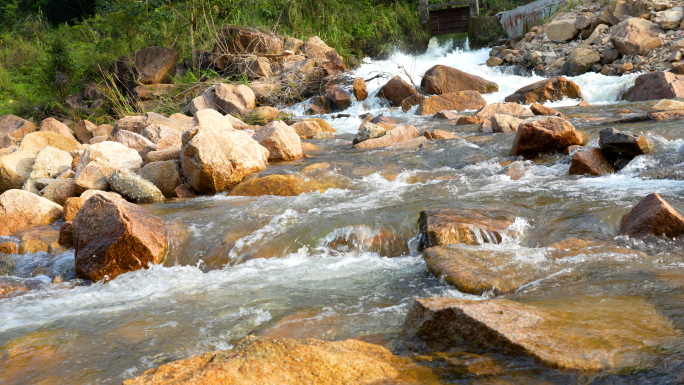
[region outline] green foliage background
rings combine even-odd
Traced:
[[[348,60],[365,56],[379,57],[397,48],[410,51],[425,45],[428,36],[420,28],[416,0],[224,0],[188,1],[166,0],[6,0],[0,7],[0,114],[13,113],[18,115],[39,117],[64,110],[61,105],[67,95],[82,91],[84,84],[92,81],[102,82],[102,69],[107,70],[118,57],[148,46],[162,46],[177,49],[184,60],[191,57],[189,26],[178,13],[188,16],[194,3],[199,16],[194,37],[197,49],[211,49],[221,26],[227,24],[252,27],[304,39],[316,34]]]

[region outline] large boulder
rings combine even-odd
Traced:
[[[363,141],[352,146],[355,148],[369,148],[386,147],[398,143],[404,142],[413,139],[418,138],[420,134],[419,130],[413,126],[398,126],[380,137]]]
[[[168,241],[163,221],[136,205],[119,198],[102,194],[96,194],[86,200],[73,221],[73,238],[75,253],[76,274],[78,278],[94,281],[110,280],[126,272],[147,268],[149,263],[156,264],[163,262],[166,254]]]
[[[442,278],[461,292],[476,295],[492,294],[498,295],[514,291],[534,278],[534,272],[523,268],[515,263],[515,253],[508,251],[483,250],[473,246],[451,245],[431,247],[424,251],[423,256],[429,271],[438,278]]]
[[[31,170],[24,183],[22,189],[33,193],[38,194],[40,190],[37,185],[37,180],[45,178],[54,178],[66,170],[70,170],[73,159],[71,155],[67,152],[53,147],[46,147],[39,150],[36,154]]]
[[[27,191],[13,189],[3,192],[0,196],[0,236],[10,236],[22,230],[35,225],[41,225],[50,224],[61,217],[63,210],[61,206],[49,200]]]
[[[165,197],[169,198],[173,197],[173,193],[176,187],[183,184],[180,174],[180,164],[179,160],[175,159],[173,160],[159,161],[146,164],[139,172],[140,176],[154,184],[162,193]]]
[[[630,101],[641,101],[655,99],[679,98],[684,97],[684,75],[679,75],[669,72],[658,71],[640,75],[636,78],[634,86],[625,94],[624,98]]]
[[[325,93],[326,97],[335,108],[340,111],[345,110],[351,106],[351,95],[346,91],[339,85],[335,85],[326,89]]]
[[[395,379],[400,378],[402,383],[419,383],[418,379],[434,379],[427,369],[421,369],[407,359],[395,356],[384,347],[352,339],[340,341],[325,341],[314,339],[292,339],[279,337],[263,338],[248,336],[238,342],[233,349],[221,352],[206,353],[189,359],[173,362],[148,371],[134,379],[124,381],[124,385],[160,385],[203,384],[207,385],[230,384],[238,385],[267,384],[297,385],[302,384],[332,385],[337,384],[369,384],[396,383]]]
[[[283,161],[299,159],[304,155],[301,146],[300,136],[294,129],[282,121],[273,121],[262,127],[253,137],[258,143],[267,149],[269,154],[268,161]],[[306,122],[310,124],[315,122]]]
[[[181,152],[181,166],[183,175],[194,189],[201,193],[209,193],[213,194],[230,188],[239,182],[246,174],[266,169],[269,152],[247,134],[241,131],[233,130],[218,131],[212,128],[204,127],[196,127],[183,133],[183,144]]]
[[[313,59],[326,71],[328,75],[338,75],[344,73],[346,69],[343,58],[332,48],[328,46],[318,36],[310,37],[301,48],[307,58]]]
[[[226,116],[233,116],[229,114],[224,116],[220,112],[213,110],[209,109],[205,109],[197,112],[192,120],[191,127],[196,127],[211,128],[218,131],[230,130],[234,129],[230,119]]]
[[[454,110],[459,112],[461,111],[479,109],[485,106],[487,103],[479,92],[475,91],[462,91],[451,93],[431,96],[424,99],[420,104],[416,112],[417,115],[431,115],[443,110]]]
[[[421,81],[421,87],[424,92],[428,94],[446,94],[455,92],[472,90],[482,93],[498,92],[498,85],[492,82],[478,76],[472,75],[454,68],[442,65],[436,65],[428,70],[424,75]]]
[[[143,84],[151,84],[166,83],[171,81],[176,72],[176,63],[179,58],[179,53],[175,50],[168,48],[154,46],[145,48],[130,55],[119,58],[116,65],[118,75],[123,79],[129,79],[132,77],[139,82]]]
[[[19,144],[24,136],[32,132],[36,131],[37,127],[31,122],[14,115],[8,114],[0,117],[0,148],[4,148]]]
[[[576,26],[576,15],[569,13],[559,15],[552,21],[548,23],[544,26],[544,31],[550,41],[557,42],[564,42],[572,39],[579,33],[579,29]]]
[[[546,79],[539,81],[519,89],[513,94],[506,97],[505,101],[528,105],[534,103],[544,103],[548,101],[558,101],[564,98],[577,99],[581,99],[581,90],[577,84],[563,77],[555,77],[557,78]]]
[[[506,230],[510,227],[515,218],[514,214],[507,211],[491,209],[481,209],[429,208],[421,211],[418,222],[420,232],[419,249],[423,250],[431,247],[445,245],[461,243],[476,245],[487,243],[500,243]]]
[[[645,136],[621,132],[614,128],[610,127],[600,131],[599,136],[599,145],[602,152],[610,163],[617,169],[620,169],[637,156],[646,154],[651,152],[653,147],[652,143]]]
[[[583,134],[575,130],[571,123],[563,118],[552,116],[539,116],[527,119],[519,125],[516,137],[512,146],[511,155],[521,155],[527,157],[534,157],[545,153],[564,152],[569,146],[585,144],[586,140]]]
[[[376,96],[384,98],[391,102],[393,106],[400,106],[403,100],[419,92],[405,81],[398,75],[397,75],[385,84],[380,90]]]
[[[139,203],[148,203],[161,200],[165,197],[160,190],[151,182],[132,172],[126,169],[116,169],[111,175],[109,179],[110,188],[132,202]]]
[[[516,132],[520,124],[524,120],[509,115],[501,114],[495,114],[490,119],[493,132],[500,133],[505,133]]]
[[[626,55],[643,54],[645,50],[651,50],[662,45],[664,41],[658,36],[664,31],[651,21],[640,18],[631,17],[621,22],[611,30],[610,37],[613,44],[621,54]]]
[[[77,193],[81,193],[89,189],[106,190],[109,188],[109,178],[114,171],[121,168],[133,171],[138,170],[143,164],[142,158],[136,150],[129,148],[118,142],[105,141],[88,147],[81,157],[76,170],[75,178],[75,182]]]
[[[71,129],[68,126],[54,118],[50,117],[43,120],[40,125],[40,131],[47,131],[54,132],[69,138],[76,140],[76,138],[73,134]]]
[[[577,76],[586,73],[595,64],[599,63],[601,59],[600,54],[595,50],[588,48],[575,48],[570,54],[566,62],[565,71],[569,76]]]
[[[587,296],[579,300],[550,300],[522,303],[507,299],[469,300],[453,298],[428,298],[416,299],[405,320],[406,330],[420,337],[461,347],[465,345],[475,349],[494,350],[533,357],[543,364],[560,370],[593,372],[602,371],[638,370],[643,362],[654,362],[659,359],[653,354],[679,338],[680,333],[669,320],[650,303],[641,299],[624,296],[606,297]],[[635,317],[641,322],[624,322]]]
[[[622,235],[628,235],[634,237],[641,237],[653,234],[653,235],[660,236],[664,235],[671,238],[684,234],[684,217],[666,201],[656,193],[652,193],[635,205],[629,213],[624,215],[621,220],[619,233]]]
[[[571,164],[569,171],[569,175],[586,175],[599,176],[613,173],[613,166],[605,157],[603,153],[600,149],[592,149],[585,151],[579,151],[573,154]]]
[[[256,107],[256,97],[252,89],[242,84],[236,85],[238,86],[222,83],[215,87],[215,92],[216,96],[215,103],[218,110],[225,114],[238,114],[245,117],[250,111]]]

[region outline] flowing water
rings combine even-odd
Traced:
[[[416,57],[398,53],[384,61],[367,60],[354,74],[366,78],[385,75],[368,83],[370,99],[355,103],[344,118],[322,117],[340,132],[334,139],[311,141],[323,149],[307,159],[273,165],[262,174],[290,174],[314,163],[327,162],[333,166],[323,174],[335,183],[336,188],[290,197],[239,197],[220,194],[145,206],[175,230],[174,246],[164,265],[119,276],[108,284],[71,281],[50,285],[52,276],[73,276],[73,251],[57,255],[42,253],[15,256],[18,275],[35,289],[24,295],[0,300],[0,384],[115,384],[166,362],[228,347],[247,334],[330,339],[360,338],[385,345],[397,354],[426,356],[433,347],[401,333],[403,321],[414,298],[434,296],[480,299],[484,297],[463,294],[431,275],[416,248],[418,212],[429,206],[506,209],[518,216],[502,243],[468,247],[471,252],[491,251],[503,256],[495,268],[503,276],[527,271],[535,278],[507,298],[565,311],[587,324],[621,334],[627,346],[653,340],[667,340],[646,353],[633,353],[634,370],[582,375],[548,369],[528,359],[491,352],[470,351],[464,347],[449,347],[447,357],[425,361],[444,383],[604,383],[677,383],[684,358],[681,330],[684,325],[684,253],[678,241],[657,238],[638,240],[616,236],[620,217],[646,195],[655,191],[684,213],[684,185],[680,172],[684,159],[681,122],[648,122],[617,125],[620,130],[645,134],[655,145],[654,153],[638,158],[618,173],[603,177],[568,177],[569,156],[561,155],[526,162],[507,156],[514,137],[509,134],[478,134],[476,126],[457,126],[389,108],[373,96],[386,79],[399,73],[419,84],[421,74],[436,63],[449,65],[497,82],[501,92],[484,96],[490,102],[500,101],[515,90],[540,78],[514,75],[506,70],[486,67],[487,50],[466,51],[433,41],[425,54]],[[645,112],[652,104],[616,102],[622,89],[633,83],[635,75],[609,78],[593,73],[574,78],[593,108],[572,107],[577,101],[552,103],[591,137],[595,146],[603,121],[624,115],[619,111]],[[463,139],[431,142],[417,149],[351,150],[351,141],[361,122],[359,113],[384,114],[416,126],[450,130]],[[489,360],[497,370],[472,371],[467,363],[475,357]],[[566,241],[567,247],[550,247],[571,237],[587,242]],[[293,113],[301,114],[304,106],[294,106]]]

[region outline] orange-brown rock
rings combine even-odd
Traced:
[[[390,101],[393,106],[400,106],[403,100],[414,94],[418,94],[414,87],[411,86],[398,75],[397,75],[385,84],[379,91],[378,96],[386,99]]]
[[[642,237],[652,234],[658,236],[664,235],[671,238],[684,234],[684,217],[666,201],[656,193],[652,193],[641,200],[638,204],[634,206],[630,212],[622,217],[619,234],[624,235],[628,235],[634,237]]]
[[[63,208],[64,209],[63,214],[63,221],[73,221],[76,215],[85,202],[85,199],[81,197],[72,197],[66,199]]]
[[[147,47],[128,56],[123,56],[117,61],[116,65],[118,76],[122,78],[128,78],[133,77],[139,82],[143,84],[149,84],[166,83],[170,81],[175,74],[176,69],[175,65],[179,57],[179,53],[172,49],[161,47]]]
[[[197,195],[194,189],[188,184],[181,184],[174,189],[173,193],[173,197],[180,198],[184,198],[193,197]]]
[[[519,89],[513,94],[506,97],[505,101],[528,105],[534,103],[543,103],[549,101],[557,101],[567,97],[571,99],[581,99],[581,91],[578,85],[564,77],[555,77],[557,78],[546,79],[539,81]]]
[[[422,95],[417,93],[412,95],[411,95],[403,100],[401,102],[402,112],[406,112],[411,108],[414,106],[418,105],[426,98]]]
[[[315,121],[311,121],[307,120],[308,121],[304,121],[298,122],[292,125],[292,128],[300,138],[306,139],[310,139],[319,134],[323,132],[319,124]]]
[[[24,136],[32,132],[36,131],[37,128],[34,123],[16,116],[8,114],[0,117],[0,148],[4,148],[19,144]]]
[[[478,109],[483,107],[487,104],[480,93],[476,91],[462,91],[458,92],[431,96],[422,101],[416,112],[417,115],[430,115],[438,112],[442,110],[453,110],[458,112],[468,110]]]
[[[211,128],[198,127],[184,132],[181,156],[181,166],[183,175],[191,186],[200,193],[209,193],[213,194],[230,188],[237,184],[246,175],[266,168],[268,156],[268,151],[243,131],[233,130],[218,131]]]
[[[436,129],[431,132],[430,132],[426,130],[425,133],[427,133],[425,136],[432,140],[445,139],[458,139],[458,136],[450,132],[444,130]]]
[[[454,68],[443,65],[436,65],[429,69],[424,75],[421,82],[421,88],[428,94],[444,94],[470,90],[482,93],[498,92],[498,85],[492,82],[478,76],[472,75]]]
[[[356,340],[349,340],[329,342],[313,339],[297,340],[277,337],[263,338],[248,336],[236,344],[233,349],[220,352],[207,353],[188,359],[170,363],[148,371],[134,379],[124,381],[124,385],[223,384],[245,385],[250,384],[315,384],[319,385],[348,384],[414,383],[420,378],[423,383],[436,383],[436,378],[426,369],[415,366],[407,359],[394,356],[386,348]]]
[[[18,232],[31,226],[47,224],[51,223],[58,219],[62,216],[63,207],[49,200],[27,191],[13,189],[6,191],[0,195],[0,236],[8,236]]]
[[[500,243],[504,233],[514,221],[515,217],[511,212],[492,209],[481,209],[429,208],[421,211],[418,223],[420,231],[420,238],[419,249],[423,250],[430,247],[460,243],[475,245],[485,243]]]
[[[636,79],[633,87],[623,95],[623,98],[630,101],[642,101],[654,99],[662,99],[679,98],[684,97],[684,75],[677,75],[671,72],[658,71],[639,75]]]
[[[289,126],[282,121],[273,121],[262,127],[252,138],[268,150],[268,161],[285,161],[298,159],[303,156],[303,152],[301,145],[300,137],[294,128]],[[313,122],[305,122],[311,124]]]
[[[475,116],[461,116],[457,121],[457,125],[479,124],[483,123],[483,119]]]
[[[19,247],[18,253],[21,254],[44,252],[58,253],[64,251],[58,242],[60,231],[53,226],[36,226],[14,235],[21,240]]]
[[[322,40],[317,36],[313,36],[308,39],[301,48],[301,50],[307,58],[313,59],[326,71],[328,75],[336,75],[346,72],[346,67],[343,59],[336,51],[336,50],[330,47]]]
[[[610,35],[611,41],[620,53],[627,56],[639,53],[643,53],[645,49],[651,50],[658,47],[663,44],[663,40],[658,36],[664,32],[658,25],[648,20],[634,17],[629,17],[622,21],[611,30]]]
[[[139,206],[128,202],[123,199],[99,194],[95,194],[87,200],[73,221],[73,237],[75,252],[77,277],[94,281],[104,280],[108,281],[124,273],[148,267],[149,263],[158,264],[164,261],[168,242],[163,221],[148,212]]]
[[[536,116],[540,115],[555,116],[563,118],[565,118],[565,116],[559,111],[550,107],[543,106],[542,104],[537,103],[533,103],[530,107],[530,109],[534,114]]]
[[[436,113],[433,117],[433,118],[443,120],[449,120],[458,119],[463,115],[460,115],[451,111],[447,110],[443,110]]]
[[[493,116],[497,114],[501,114],[515,116],[534,116],[526,107],[521,105],[517,103],[491,103],[481,108],[472,115],[483,120],[489,119]]]
[[[326,97],[334,108],[339,111],[344,110],[350,107],[352,102],[350,94],[339,85],[335,85],[326,89],[325,93]]]
[[[498,295],[514,291],[524,284],[534,279],[534,272],[530,269],[526,270],[514,263],[515,253],[502,251],[483,250],[465,246],[450,245],[431,247],[422,252],[429,271],[438,278],[442,278],[461,292],[477,295],[482,295],[488,293]]]
[[[76,138],[73,134],[71,129],[68,126],[54,118],[48,117],[41,122],[40,127],[40,131],[45,131],[54,132],[74,140],[76,140]]]
[[[613,173],[613,168],[610,162],[605,157],[600,149],[593,149],[585,151],[578,151],[574,153],[569,171],[569,175],[589,175],[598,176]]]
[[[418,137],[420,134],[417,128],[413,126],[398,126],[382,136],[360,142],[353,145],[354,148],[367,148],[386,147],[393,144],[410,140]]]
[[[231,190],[229,195],[236,196],[262,196],[266,195],[283,196],[295,196],[313,191],[324,192],[330,188],[342,188],[346,187],[346,180],[341,178],[313,176],[309,175],[303,176],[292,174],[287,175],[270,175],[259,177],[250,177],[245,179]]]
[[[8,241],[0,243],[0,253],[5,254],[13,254],[17,253],[18,249],[18,246],[16,242],[12,241]]]
[[[317,115],[326,114],[330,112],[329,106],[329,102],[327,98],[323,96],[315,96],[310,99],[309,103],[306,108],[306,113],[309,115]]]
[[[358,77],[354,79],[353,84],[353,93],[357,101],[364,101],[368,96],[367,88],[365,80],[362,78]]]
[[[584,145],[586,141],[584,135],[576,130],[567,120],[558,117],[548,116],[538,116],[536,117],[527,119],[520,124],[511,151],[511,155],[521,155],[527,157],[534,157],[545,153],[564,152],[569,146],[576,145]]]
[[[471,300],[432,297],[415,300],[405,320],[406,330],[423,338],[448,342],[460,347],[464,344],[476,349],[493,349],[513,354],[530,356],[550,367],[573,371],[592,372],[603,370],[637,369],[645,360],[658,360],[655,351],[664,348],[682,334],[651,303],[638,298],[622,296],[598,298],[589,297],[574,301],[551,299],[534,303],[521,303],[505,299]],[[639,323],[630,322],[633,316],[639,319]]]
[[[312,121],[317,123],[323,132],[337,133],[337,130],[324,120],[319,118],[308,118],[310,119],[305,119],[305,121]]]

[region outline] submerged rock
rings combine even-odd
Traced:
[[[567,97],[571,99],[581,99],[581,90],[577,84],[563,77],[555,77],[557,78],[546,79],[539,81],[519,89],[513,94],[506,97],[505,101],[528,105],[534,103],[544,103],[550,101],[557,101]]]
[[[429,247],[461,243],[476,245],[486,243],[500,243],[502,239],[502,234],[508,229],[515,219],[515,215],[507,211],[491,209],[481,209],[429,208],[421,211],[418,223],[420,234],[419,250],[423,250]]]
[[[407,240],[395,234],[387,228],[373,229],[364,225],[360,226],[351,226],[337,230],[326,237],[324,241],[324,245],[329,248],[340,252],[374,252],[384,257],[395,257],[409,253]]]
[[[136,205],[119,198],[102,194],[95,194],[84,203],[73,221],[73,240],[76,252],[76,277],[93,281],[110,280],[123,273],[149,267],[147,263],[158,264],[164,261],[168,243],[163,221]]]
[[[538,305],[520,303],[505,299],[471,300],[432,297],[415,300],[406,318],[405,325],[406,329],[422,338],[446,341],[459,345],[465,344],[480,349],[498,349],[509,353],[531,356],[548,366],[565,370],[592,372],[602,370],[615,370],[640,367],[644,360],[653,360],[660,347],[681,339],[681,333],[650,304],[640,299],[627,297],[587,299],[570,303],[552,300]],[[641,320],[637,323],[631,322],[633,316]]]
[[[412,365],[408,359],[395,356],[383,347],[352,339],[341,341],[328,342],[314,339],[297,340],[285,338],[263,338],[248,336],[243,339],[231,350],[203,354],[189,359],[173,362],[148,371],[135,379],[123,381],[125,385],[184,384],[194,383],[207,385],[216,384],[305,384],[374,384],[391,382],[395,379],[412,383],[420,378],[424,381],[435,381],[427,369],[415,368],[421,377],[406,377],[405,368]]]
[[[526,119],[519,125],[516,137],[512,146],[511,155],[521,155],[527,157],[534,157],[545,153],[564,152],[569,146],[576,145],[582,145],[586,143],[586,139],[583,134],[579,132],[566,120],[562,118],[551,116],[537,116],[537,117]]]
[[[325,175],[308,173],[306,176],[302,176],[293,174],[287,175],[271,175],[256,177],[248,177],[232,189],[229,195],[236,196],[262,196],[266,195],[283,196],[296,196],[305,193],[316,191],[323,193],[330,188],[346,188],[348,183],[346,179],[332,175]]]
[[[611,164],[604,156],[600,149],[593,149],[585,151],[579,151],[574,153],[569,171],[569,175],[589,175],[598,176],[613,173],[613,168]]]
[[[513,264],[506,268],[507,264],[514,260],[516,254],[512,253],[476,249],[469,247],[459,247],[455,245],[443,246],[430,247],[422,253],[429,270],[438,278],[443,277],[445,281],[461,292],[475,295],[492,294],[497,295],[515,291],[519,287],[533,279],[534,275],[533,271],[525,270],[518,264]]]
[[[671,238],[684,234],[684,217],[678,212],[666,201],[656,193],[652,193],[635,205],[630,212],[622,217],[619,233],[622,235],[628,235],[634,237],[642,237],[652,234],[658,236],[664,235]]]
[[[429,69],[424,75],[421,81],[421,88],[428,94],[444,94],[468,90],[477,91],[481,93],[489,93],[498,91],[498,85],[492,82],[478,76],[472,75],[454,68],[443,65],[436,65]]]

